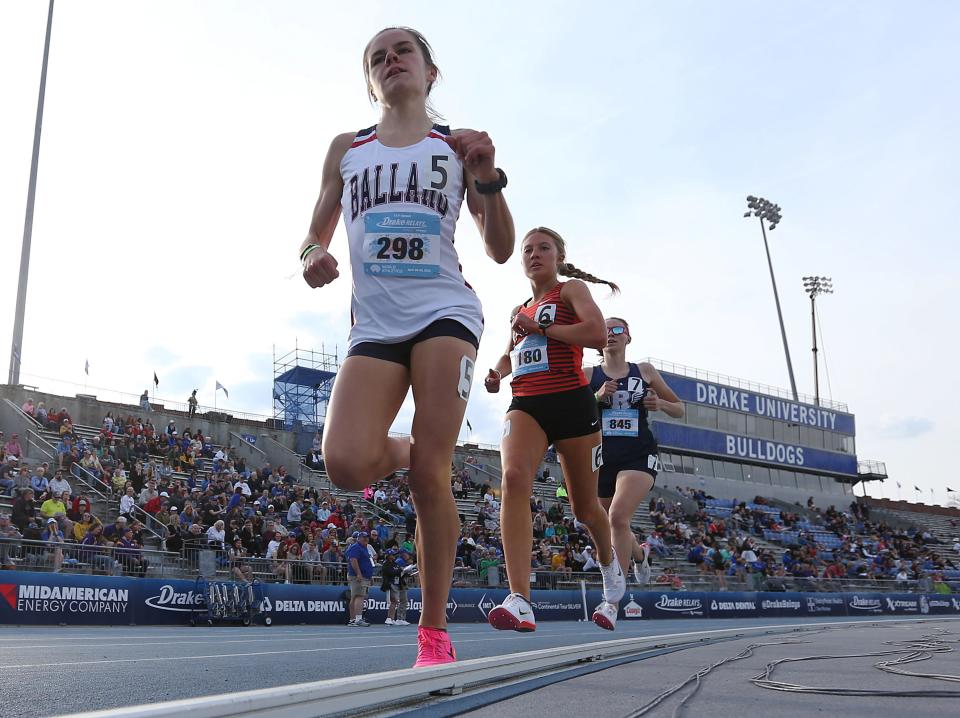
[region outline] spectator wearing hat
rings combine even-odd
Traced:
[[[403,626],[410,625],[406,620],[406,614],[408,603],[407,577],[403,570],[407,566],[407,562],[399,556],[399,550],[394,548],[387,550],[381,572],[382,578],[381,589],[389,598],[388,614],[385,620],[386,625]]]
[[[72,521],[79,521],[83,513],[92,513],[92,502],[86,492],[81,492],[78,496],[74,496],[68,506],[67,516]]]
[[[583,554],[584,561],[582,571],[587,572],[595,571],[600,572],[600,566],[595,557],[593,547],[588,545],[584,549]]]
[[[345,557],[341,548],[340,543],[335,537],[327,543],[325,550],[322,553],[321,559],[324,567],[330,570],[340,570],[341,565],[345,563]]]
[[[47,556],[52,559],[53,567],[53,572],[57,573],[61,570],[64,559],[63,546],[65,539],[56,518],[51,517],[46,519],[46,525],[45,530],[40,539],[48,544],[48,551]]]
[[[169,504],[169,494],[167,491],[163,491],[156,494],[142,504],[144,511],[155,516],[162,510],[164,503]]]
[[[330,517],[330,501],[320,501],[320,508],[317,509],[317,520],[321,523],[327,523]]]
[[[346,552],[348,582],[350,589],[350,617],[349,626],[358,627],[366,627],[371,625],[362,618],[364,606],[372,581],[374,566],[368,548],[369,534],[364,531],[359,531],[352,534],[356,542],[349,546]]]

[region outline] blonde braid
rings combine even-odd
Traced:
[[[592,283],[602,283],[608,285],[614,295],[620,294],[620,288],[616,283],[599,278],[576,267],[568,262],[562,262],[558,268],[558,274],[568,277],[573,278]]]

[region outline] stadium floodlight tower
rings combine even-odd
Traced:
[[[23,353],[23,339],[28,278],[33,226],[40,144],[44,110],[46,84],[54,5],[54,0],[49,1],[45,38],[32,153],[20,264],[8,377],[8,384],[17,385],[20,381],[20,370]]]
[[[765,220],[772,232],[782,219],[780,206],[773,203],[764,198],[748,195],[747,200],[748,211],[742,216],[747,218],[754,216],[759,219],[769,268],[786,360],[792,395],[795,401],[799,401],[792,365],[774,273],[767,237]]]
[[[818,375],[818,354],[816,324],[816,297],[822,294],[832,294],[833,290],[832,279],[828,277],[812,276],[803,277],[804,289],[810,298],[811,304],[812,339],[812,348],[814,368],[814,387],[815,405],[820,406]]]

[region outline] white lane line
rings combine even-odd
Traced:
[[[81,635],[52,632],[24,638],[0,638],[0,646],[4,642],[30,642],[55,638],[76,641],[82,640],[101,641],[110,638],[121,638],[125,640],[135,640],[183,642],[199,642],[192,639],[201,639],[222,640],[225,635],[235,635],[241,632],[248,635],[252,632],[257,636],[293,636],[298,638],[305,637],[339,637],[348,632],[346,626],[327,626],[324,631],[312,632],[305,630],[289,630],[283,631],[272,628],[252,627],[237,627],[225,626],[217,632],[205,634],[198,633],[187,626],[181,633],[145,635],[124,635],[121,628],[120,635],[109,636],[106,632],[87,635]],[[454,624],[449,627],[452,635],[470,635],[476,633],[485,633],[491,630],[488,624],[479,622],[474,624]],[[376,626],[363,631],[362,635],[373,636],[396,635],[415,630],[415,626],[404,628],[383,628]],[[541,625],[537,630],[537,635],[565,635],[569,633],[569,628],[558,628],[551,630]],[[564,623],[569,627],[578,627],[581,623]],[[350,629],[350,634],[355,635],[354,629]],[[104,627],[107,631],[114,627]]]
[[[241,658],[256,656],[296,654],[337,651],[356,650],[365,650],[416,646],[415,642],[409,643],[383,644],[371,644],[303,649],[235,653],[225,654],[195,655],[163,657],[150,657],[123,659],[109,659],[32,664],[0,665],[0,670],[9,669],[21,669],[47,667],[82,666],[129,663],[194,660],[198,659]],[[524,640],[530,640],[531,636],[511,636],[507,635],[488,638],[463,639],[455,641],[456,644],[478,642]],[[582,635],[595,634],[594,630],[589,632],[570,633],[569,635]]]
[[[212,641],[202,640],[180,640],[166,641],[139,641],[132,643],[104,642],[85,646],[81,646],[72,641],[68,644],[61,643],[46,645],[39,645],[31,644],[28,648],[39,649],[89,648],[100,650],[106,646],[110,648],[130,647],[144,648],[154,646],[208,644]],[[343,633],[336,633],[319,636],[299,637],[272,637],[236,639],[217,637],[216,644],[230,644],[316,641],[318,637],[335,638],[343,637]],[[559,637],[571,635],[585,635],[589,633],[598,634],[594,629],[584,633],[579,633],[568,631],[542,632],[538,629],[535,635],[530,638]],[[480,633],[490,633],[490,628],[484,625],[484,631],[456,632],[452,634],[455,642],[469,639],[459,639],[459,635],[476,635]],[[381,637],[385,635],[409,635],[413,632],[394,630],[378,634],[370,633],[362,634],[371,637]],[[623,632],[617,637],[624,637]],[[614,640],[612,635],[609,640]]]

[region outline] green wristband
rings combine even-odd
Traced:
[[[300,257],[301,262],[305,260],[310,253],[317,249],[323,248],[318,244],[310,244],[302,250]]]

